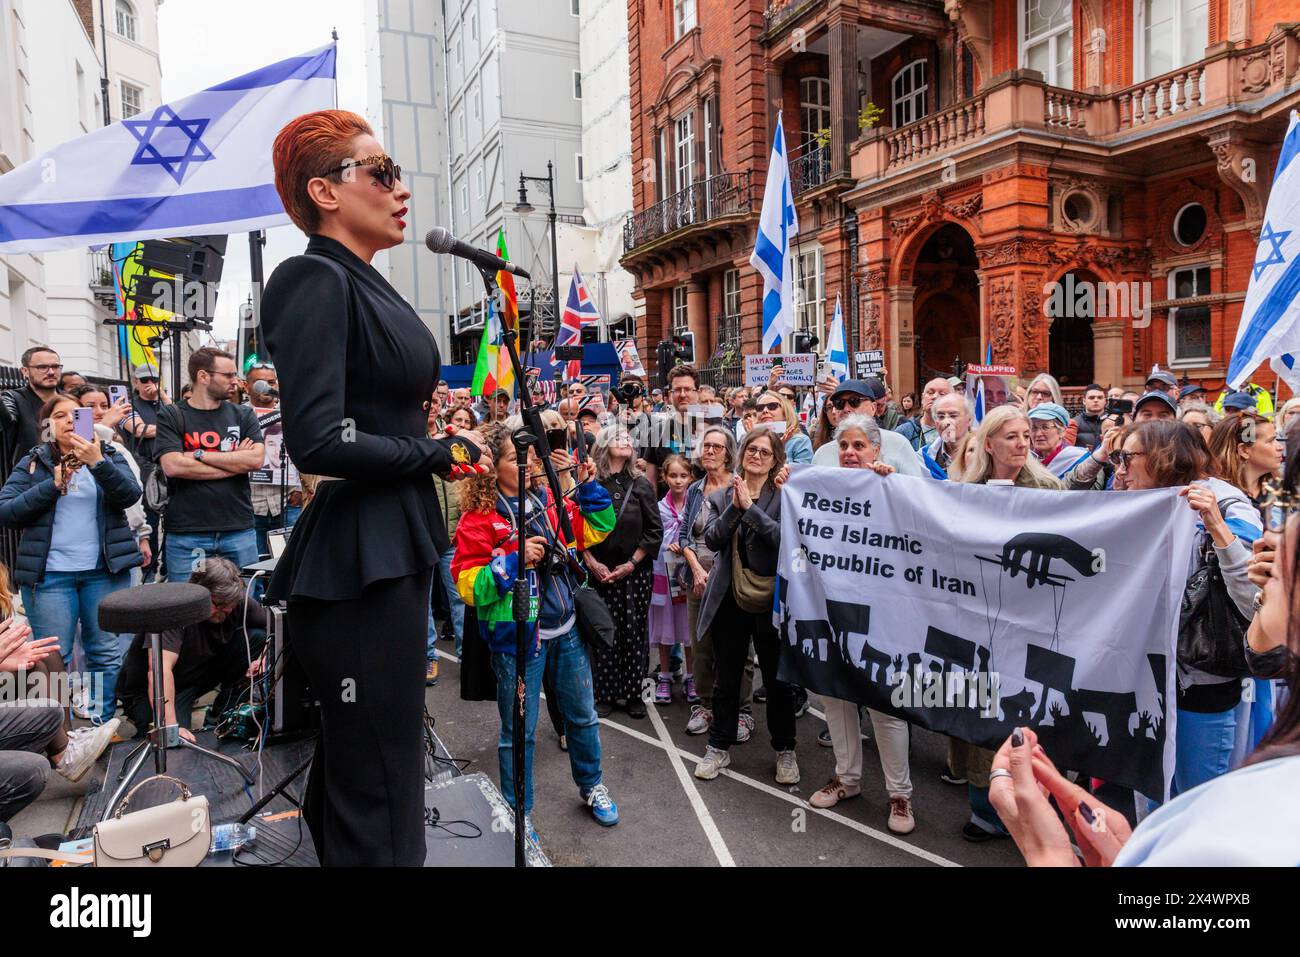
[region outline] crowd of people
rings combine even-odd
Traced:
[[[781,536],[781,486],[802,465],[866,470],[924,480],[1115,492],[1178,487],[1199,524],[1189,569],[1213,556],[1235,608],[1250,624],[1245,654],[1254,677],[1228,680],[1179,662],[1176,763],[1168,807],[1108,784],[1061,773],[1027,729],[995,752],[952,739],[943,781],[968,790],[970,818],[952,825],[974,843],[1012,836],[1032,863],[1098,863],[1178,860],[1196,852],[1164,845],[1189,839],[1184,793],[1209,785],[1228,802],[1245,784],[1293,780],[1297,716],[1290,585],[1296,550],[1290,515],[1299,469],[1283,448],[1300,399],[1264,415],[1255,396],[1232,392],[1209,405],[1204,389],[1157,370],[1140,393],[1089,385],[1072,415],[1056,380],[1043,373],[977,420],[961,379],[936,377],[917,395],[894,396],[880,378],[829,380],[802,391],[774,376],[765,387],[714,390],[686,365],[672,369],[662,392],[628,376],[608,395],[569,382],[548,405],[540,387],[534,393],[564,498],[555,500],[534,447],[528,450],[525,515],[518,514],[520,464],[512,437],[525,425],[509,392],[478,396],[440,380],[424,406],[429,437],[471,436],[483,446],[480,474],[463,481],[432,475],[447,539],[429,595],[426,686],[438,682],[438,640],[487,645],[500,715],[499,772],[504,796],[514,801],[514,581],[529,575],[535,598],[529,613],[523,798],[531,829],[533,756],[542,691],[580,798],[600,825],[617,824],[620,812],[602,775],[600,721],[618,707],[633,721],[678,699],[690,705],[684,732],[708,737],[695,777],[714,780],[755,730],[754,705],[763,704],[776,784],[800,783],[795,724],[808,710],[807,690],[781,679],[779,639],[770,614]],[[118,397],[63,368],[52,348],[23,354],[26,387],[0,395],[0,421],[17,453],[0,495],[0,524],[22,530],[16,562],[6,573],[21,595],[21,614],[0,581],[0,670],[81,676],[71,706],[0,703],[0,821],[39,794],[48,770],[75,780],[87,773],[127,717],[140,734],[152,723],[153,668],[140,637],[104,633],[95,612],[103,596],[142,580],[196,581],[213,595],[210,620],[163,637],[167,722],[188,736],[196,698],[217,689],[223,701],[258,670],[265,615],[240,570],[271,553],[270,536],[291,530],[315,494],[317,478],[297,473],[284,448],[275,367],[259,362],[240,375],[232,356],[209,346],[190,357],[188,396],[173,402],[147,365],[134,370],[131,395]],[[863,793],[863,718],[872,724],[894,834],[916,829],[908,722],[854,702],[822,697],[825,723],[817,742],[834,750],[835,774],[807,799],[825,809]],[[607,610],[613,631],[605,642],[583,634],[581,604],[592,596]],[[1090,816],[1105,815],[1112,827],[1104,842],[1079,830]],[[93,438],[85,439],[79,409],[91,410]],[[516,547],[519,524],[526,526],[524,555]]]

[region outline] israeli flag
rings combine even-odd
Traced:
[[[63,144],[0,177],[0,254],[36,252],[101,244],[113,241],[244,232],[290,222],[275,188],[271,151],[275,136],[289,119],[334,105],[336,49],[331,44],[299,57],[288,59],[113,124]]]
[[[1246,298],[1227,375],[1228,387],[1240,389],[1260,365],[1269,360],[1281,360],[1272,367],[1281,374],[1278,365],[1288,370],[1283,376],[1289,383],[1293,376],[1286,358],[1300,353],[1300,112],[1293,111],[1280,153],[1248,286]]]
[[[984,376],[976,376],[976,381],[973,408],[973,416],[976,424],[981,423],[986,411],[986,405],[984,383]]]
[[[793,200],[785,145],[782,114],[778,115],[758,228],[755,248],[750,258],[750,263],[764,278],[764,289],[762,307],[762,345],[764,353],[770,353],[781,345],[782,337],[794,330],[793,267],[790,251],[790,239],[798,233],[797,216]]]
[[[826,364],[828,370],[834,374],[839,382],[844,382],[849,376],[849,365],[841,300],[841,296],[837,294],[828,340]]]

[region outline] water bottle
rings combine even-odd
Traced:
[[[210,847],[210,853],[237,850],[246,844],[254,843],[256,836],[256,828],[252,825],[240,823],[231,823],[213,826],[212,841]]]

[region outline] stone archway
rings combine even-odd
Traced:
[[[922,245],[912,272],[914,289],[915,370],[917,386],[934,377],[952,375],[954,359],[976,364],[981,360],[979,286],[976,270],[978,266],[973,239],[961,225],[949,222],[937,229]]]

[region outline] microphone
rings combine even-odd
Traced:
[[[469,260],[479,267],[493,272],[505,271],[525,279],[531,279],[530,274],[524,269],[485,250],[477,248],[457,239],[444,227],[435,227],[426,234],[426,246],[435,254],[448,254]]]
[[[263,380],[259,380],[253,384],[252,391],[259,395],[267,395],[279,398],[278,390],[271,387],[267,381]]]

